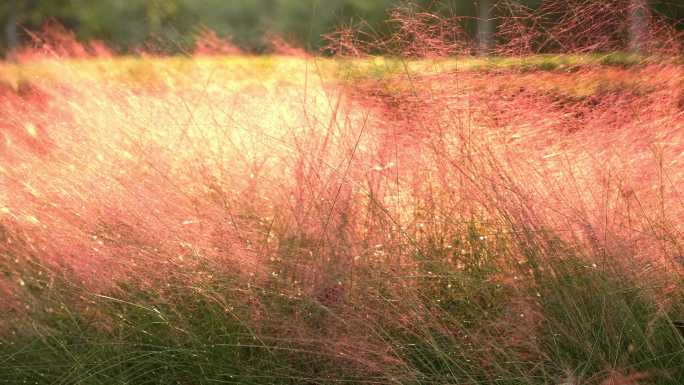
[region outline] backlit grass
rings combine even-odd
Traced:
[[[680,384],[684,375],[684,338],[677,326],[684,320],[681,277],[682,151],[681,67],[665,61],[647,61],[617,56],[539,56],[505,59],[408,60],[377,58],[351,60],[286,57],[228,57],[57,59],[0,65],[0,187],[0,382],[10,384],[270,384],[274,383],[515,384]]]

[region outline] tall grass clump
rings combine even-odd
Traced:
[[[83,56],[42,45],[17,56],[20,62],[0,64],[0,292],[0,383],[75,384],[323,384],[344,383],[411,384],[679,384],[684,378],[684,289],[681,278],[682,167],[684,148],[679,38],[658,15],[650,15],[641,52],[630,54],[624,4],[547,1],[536,11],[502,1],[493,58],[483,58],[458,17],[440,17],[409,5],[392,11],[387,27],[396,32],[388,39],[369,38],[370,32],[351,28],[329,36],[333,58],[293,56],[298,50],[281,48],[282,56],[245,57],[207,30],[193,57],[102,58],[84,48]],[[592,24],[582,24],[580,15],[591,15]]]

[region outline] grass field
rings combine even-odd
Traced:
[[[678,61],[615,54],[538,56],[507,59],[410,60],[395,58],[337,59],[285,56],[128,57],[37,60],[0,64],[0,383],[9,384],[503,384],[608,385],[681,384],[684,380],[684,301],[682,231],[684,220],[684,73]]]

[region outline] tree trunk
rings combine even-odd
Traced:
[[[478,54],[481,55],[486,55],[490,54],[493,32],[493,21],[491,17],[492,9],[492,5],[491,0],[479,0],[479,6],[477,32]]]
[[[19,37],[17,24],[18,22],[18,11],[16,1],[12,1],[7,19],[4,30],[5,39],[6,47],[6,55],[8,59],[11,59],[12,52],[19,44]]]
[[[629,32],[629,50],[632,52],[639,53],[644,51],[647,35],[648,22],[647,17],[649,9],[648,8],[647,0],[630,0],[629,5],[629,18],[630,16],[629,25],[630,23]]]

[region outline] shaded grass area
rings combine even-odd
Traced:
[[[327,378],[344,379],[345,373],[334,368],[341,363],[314,348],[314,342],[280,339],[277,333],[272,334],[253,329],[266,327],[252,314],[257,310],[248,306],[247,299],[265,301],[269,316],[288,316],[286,309],[292,305],[278,298],[276,294],[262,288],[244,288],[245,284],[226,277],[216,277],[196,286],[188,286],[182,279],[170,277],[145,289],[129,283],[119,283],[108,295],[85,292],[78,285],[38,270],[40,279],[25,275],[22,279],[26,288],[22,298],[27,305],[23,315],[16,320],[10,335],[3,335],[3,370],[0,379],[4,383],[83,383],[104,384],[137,383],[144,384],[193,383],[286,383],[319,382]],[[317,372],[325,377],[316,378]]]
[[[609,259],[593,266],[553,240],[545,251],[529,247],[526,261],[519,262],[514,284],[497,277],[510,272],[472,229],[464,245],[472,251],[459,258],[458,269],[444,250],[428,249],[418,259],[420,267],[416,276],[403,276],[376,268],[355,284],[344,282],[345,292],[337,299],[291,295],[291,280],[276,277],[260,284],[199,268],[144,284],[121,282],[101,294],[86,290],[65,273],[58,274],[24,257],[3,266],[3,274],[22,281],[17,296],[22,304],[3,316],[7,327],[0,338],[0,383],[99,384],[239,383],[246,384],[289,383],[515,384],[580,383],[606,384],[614,368],[626,375],[646,373],[649,384],[678,384],[683,376],[684,340],[672,322],[683,318],[680,286],[666,302],[654,297],[657,282],[640,282],[634,274],[615,267]],[[203,278],[196,284],[188,284],[187,274]],[[294,255],[283,255],[283,260],[292,263]]]
[[[361,60],[340,61],[336,77],[351,84],[371,84],[371,92],[384,94],[390,97],[400,97],[417,93],[417,89],[422,89],[421,79],[432,76],[436,79],[447,77],[463,77],[465,81],[461,86],[464,91],[485,91],[495,86],[502,95],[523,91],[550,98],[549,105],[554,102],[574,104],[581,103],[595,103],[606,95],[618,93],[630,93],[644,96],[657,90],[637,76],[631,76],[630,71],[660,63],[679,62],[674,57],[644,57],[629,53],[612,52],[614,53],[578,55],[536,55],[525,57],[504,57],[419,60],[380,58]],[[495,78],[500,77],[502,81],[492,82],[488,81],[489,77]],[[471,77],[481,77],[481,83],[473,82]]]
[[[372,79],[379,80],[399,74],[404,74],[408,71],[418,73],[432,73],[462,71],[488,72],[495,71],[514,71],[521,72],[552,71],[571,72],[580,70],[587,67],[609,67],[630,68],[660,61],[671,61],[677,59],[670,57],[646,57],[631,53],[610,52],[612,53],[575,55],[567,54],[543,54],[520,57],[480,57],[446,58],[414,60],[402,58],[384,57],[379,57],[367,59],[352,59],[340,62],[342,74],[354,80]]]

